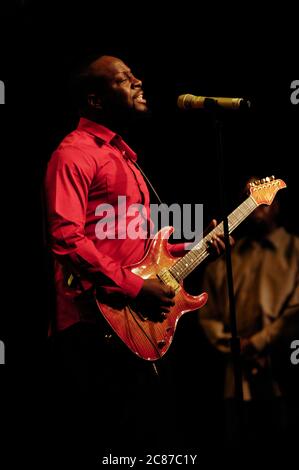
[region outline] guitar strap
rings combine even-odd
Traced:
[[[136,161],[132,161],[131,159],[131,161],[136,167],[140,172],[147,183],[149,187],[152,191],[159,203],[162,204],[162,201],[159,196],[157,192],[152,184],[149,179],[139,165]]]
[[[159,196],[157,192],[149,179],[141,168],[139,164],[131,159],[130,160],[139,171],[142,175],[157,200],[158,200],[159,204],[162,204],[162,201]],[[72,286],[76,276],[72,273],[71,273],[67,280],[68,287],[70,287]]]

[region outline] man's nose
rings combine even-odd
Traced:
[[[134,76],[132,78],[131,85],[132,83],[132,87],[136,88],[136,87],[138,88],[142,86],[142,81]]]

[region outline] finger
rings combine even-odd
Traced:
[[[170,307],[175,305],[175,302],[173,300],[169,300],[171,299],[164,297],[166,298],[162,298],[161,300],[161,304],[163,307],[167,306],[165,307]]]
[[[160,307],[159,308],[153,309],[151,311],[151,319],[154,321],[163,321],[165,317],[165,313],[163,313]]]
[[[225,238],[224,234],[220,234],[216,235],[216,233],[213,237],[213,240],[216,242],[218,242],[224,245],[225,245]],[[231,238],[230,236],[229,238]]]
[[[212,219],[212,220],[205,229],[203,233],[204,237],[205,236],[212,230],[217,226],[217,221],[216,219]]]
[[[158,319],[158,322],[161,323],[167,318],[167,314],[162,312],[161,312]]]
[[[212,219],[211,221],[206,228],[205,231],[209,231],[208,232],[215,228],[217,225],[217,221],[216,219]]]
[[[212,238],[215,239],[216,239],[224,242],[225,244],[225,238],[224,234],[219,234],[221,235],[216,235]],[[229,242],[230,246],[233,246],[235,243],[235,241],[233,237],[231,236],[229,236]]]
[[[225,250],[225,242],[222,240],[218,238],[215,241],[214,245],[216,250],[219,255],[220,253],[221,252]]]
[[[170,312],[170,308],[166,307],[167,306],[162,306],[161,309],[161,311],[163,314],[166,314]],[[163,315],[165,316],[167,315]]]
[[[215,252],[219,255],[225,248],[225,244],[221,239],[216,236],[215,236],[210,240],[209,245],[211,251]]]
[[[174,289],[168,286],[165,286],[165,287],[164,291],[166,296],[172,298],[175,296],[175,292]]]

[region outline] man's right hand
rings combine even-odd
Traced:
[[[145,279],[143,286],[135,300],[134,303],[144,316],[148,318],[153,321],[158,321],[162,322],[165,318],[171,307],[175,305],[173,298],[175,294],[174,290],[170,287],[164,284],[158,279]]]

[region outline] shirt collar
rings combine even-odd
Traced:
[[[116,133],[110,130],[106,127],[102,125],[83,117],[81,117],[78,126],[78,130],[82,130],[87,132],[99,138],[105,143],[110,143],[112,139],[116,136]]]
[[[81,117],[78,125],[78,129],[85,131],[102,140],[106,144],[112,145],[117,148],[122,152],[123,156],[135,161],[137,160],[137,156],[135,152],[125,143],[121,136],[120,136],[106,127],[102,125],[83,117]]]
[[[286,240],[286,232],[284,228],[283,227],[279,227],[262,239],[260,240],[255,241],[248,237],[245,237],[239,241],[239,249],[242,250],[247,248],[253,243],[257,243],[263,245],[264,247],[268,247],[277,250],[281,249],[285,244]]]

